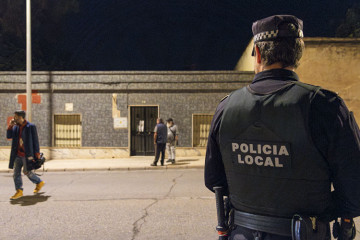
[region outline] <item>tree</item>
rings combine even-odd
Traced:
[[[347,10],[346,17],[344,21],[337,29],[336,33],[336,37],[360,38],[360,4],[357,4]]]
[[[79,8],[79,0],[63,0],[59,1],[37,0],[32,0],[32,38],[33,70],[52,70],[52,66],[56,66],[61,68],[61,64],[65,62],[62,58],[65,53],[58,54],[56,49],[50,46],[56,46],[56,42],[63,37],[64,28],[63,21],[67,16],[77,12]],[[26,1],[18,1],[0,0],[0,71],[10,71],[25,70],[26,66],[25,48],[26,48]]]

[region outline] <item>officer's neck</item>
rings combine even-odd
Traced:
[[[295,68],[291,66],[283,68],[282,63],[275,63],[270,65],[265,66],[261,64],[259,66],[257,74],[258,73],[264,71],[275,69],[287,69],[285,70],[295,71]]]

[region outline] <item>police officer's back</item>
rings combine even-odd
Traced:
[[[276,239],[300,238],[329,239],[329,221],[341,217],[353,225],[352,218],[360,215],[360,151],[359,130],[353,115],[349,112],[341,98],[334,93],[312,85],[301,83],[294,71],[298,65],[304,49],[302,21],[293,16],[285,15],[277,15],[257,21],[253,25],[254,40],[255,76],[251,84],[232,93],[219,104],[213,119],[208,142],[205,166],[205,184],[211,190],[216,186],[224,187],[229,196],[230,202],[234,212],[232,218],[234,222],[230,239],[238,239],[242,235],[247,239],[257,238]],[[331,192],[332,184],[335,190]]]

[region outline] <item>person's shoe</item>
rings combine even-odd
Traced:
[[[175,164],[175,159],[172,159],[171,163],[174,164]]]
[[[36,187],[33,192],[36,193],[38,193],[44,185],[46,183],[43,181],[39,182],[41,183],[36,184]]]
[[[151,166],[157,166],[157,164],[156,163],[152,163]]]
[[[164,164],[165,163],[161,162],[161,166],[164,166]]]
[[[172,159],[169,159],[165,162],[172,162],[173,160]]]
[[[20,198],[23,196],[23,190],[19,189],[17,189],[16,192],[10,199],[13,200]]]

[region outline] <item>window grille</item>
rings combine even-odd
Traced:
[[[213,117],[213,115],[207,114],[195,114],[197,115],[193,115],[193,147],[206,147],[207,145],[208,137],[210,129],[211,122]]]
[[[54,146],[57,147],[81,147],[81,137],[82,133],[81,118],[80,114],[66,114],[62,115],[58,114],[60,115],[54,115]]]

